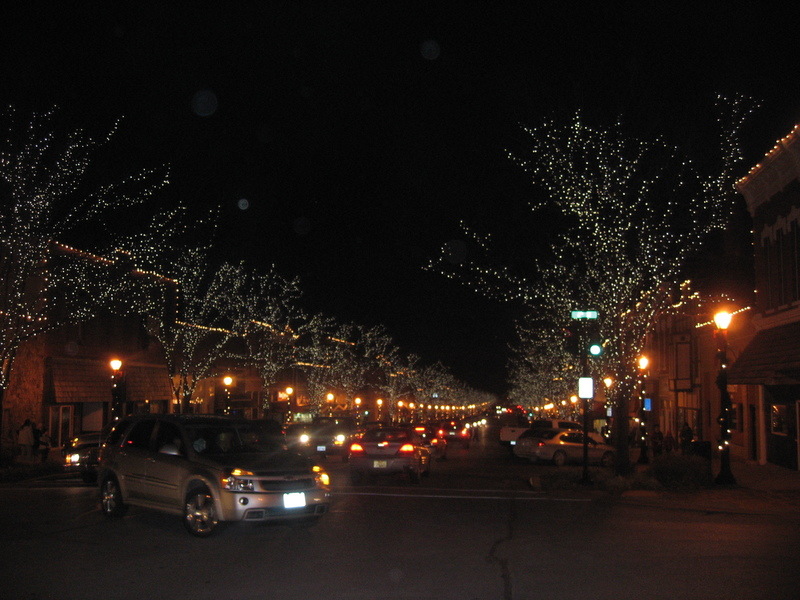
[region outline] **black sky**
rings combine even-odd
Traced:
[[[747,157],[753,164],[800,119],[796,8],[764,9],[754,3],[661,3],[479,2],[343,2],[239,2],[235,7],[189,3],[31,3],[8,12],[0,24],[0,100],[24,112],[58,106],[65,121],[102,132],[122,116],[120,161],[131,169],[169,162],[173,175],[165,200],[180,199],[200,214],[212,205],[222,206],[221,256],[253,265],[275,262],[283,273],[300,276],[309,307],[361,322],[385,324],[401,345],[431,361],[440,359],[472,385],[500,391],[513,313],[421,268],[445,242],[459,238],[459,220],[506,237],[509,246],[522,248],[541,237],[541,226],[520,208],[531,192],[521,175],[503,157],[503,150],[519,141],[518,122],[535,124],[544,116],[582,110],[591,118],[610,120],[620,115],[641,136],[664,134],[699,153],[706,147],[714,93],[748,93],[763,103],[747,133]]]

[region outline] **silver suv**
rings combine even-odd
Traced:
[[[329,481],[327,473],[300,454],[286,450],[283,438],[259,422],[216,416],[188,415],[143,415],[122,419],[111,431],[101,448],[98,478],[100,486],[102,512],[109,517],[121,516],[130,504],[181,515],[188,532],[198,536],[209,536],[222,521],[258,521],[292,519],[314,520],[326,512],[330,502]]]

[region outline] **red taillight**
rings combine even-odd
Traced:
[[[425,431],[425,427],[416,427],[413,429],[417,432],[423,432]]]
[[[438,430],[438,435],[440,436],[444,436],[445,434],[444,430],[443,429],[439,429],[441,430]]]
[[[468,430],[465,427],[460,433],[461,436],[463,437],[467,437],[469,434]]]
[[[407,443],[403,445],[402,445],[400,449],[399,450],[400,453],[413,453],[414,451],[414,447],[411,443]]]
[[[350,447],[350,452],[356,453],[364,451],[363,447],[358,443],[352,443]]]
[[[540,441],[536,443],[537,448],[538,447],[542,447],[546,445],[545,444],[543,441]]]

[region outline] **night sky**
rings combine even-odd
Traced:
[[[581,110],[590,118],[607,123],[622,115],[626,125],[643,136],[664,135],[700,155],[707,146],[714,93],[747,93],[762,103],[747,132],[746,151],[752,165],[800,120],[796,9],[771,7],[765,16],[755,3],[693,3],[690,13],[663,2],[655,8],[618,8],[616,3],[476,2],[262,2],[207,8],[190,3],[27,3],[6,13],[0,24],[0,101],[24,113],[59,106],[61,122],[102,133],[123,117],[116,148],[121,165],[131,170],[170,163],[173,175],[164,202],[179,199],[201,214],[213,206],[221,206],[220,256],[255,266],[274,262],[285,275],[299,275],[309,308],[367,324],[383,323],[402,347],[430,361],[443,360],[458,377],[479,388],[500,392],[514,309],[496,305],[422,268],[444,243],[460,239],[459,220],[502,237],[506,248],[521,257],[542,238],[543,226],[523,210],[525,199],[534,193],[518,170],[503,158],[505,149],[520,143],[519,123],[537,124],[543,117]]]

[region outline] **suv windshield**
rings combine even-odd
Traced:
[[[237,454],[242,453],[265,452],[273,452],[283,447],[282,440],[254,423],[223,423],[219,424],[191,424],[186,426],[186,432],[192,447],[197,453],[204,455]]]

